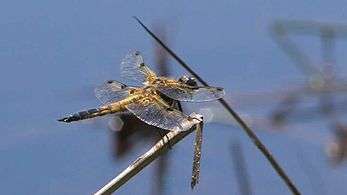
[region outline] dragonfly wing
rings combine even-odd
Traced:
[[[169,97],[176,100],[182,101],[201,102],[210,101],[222,98],[223,97],[225,93],[223,88],[215,87],[192,86],[182,83],[177,82],[176,84],[158,84],[157,88],[160,92]]]
[[[129,87],[122,83],[114,80],[111,80],[107,81],[102,85],[96,88],[95,89],[95,94],[98,99],[104,104],[106,104],[112,102],[121,100],[129,96],[129,92],[132,88],[133,87]]]
[[[121,64],[121,76],[124,81],[129,84],[137,86],[142,86],[144,82],[146,82],[150,76],[154,75],[155,76],[154,72],[149,69],[144,63],[143,57],[139,51],[130,51],[125,57],[122,61]]]
[[[138,101],[133,103],[126,106],[129,111],[131,112],[141,120],[149,124],[163,129],[177,131],[184,131],[189,129],[193,125],[189,117],[183,113],[171,107],[167,104],[159,97],[153,98],[144,98]]]

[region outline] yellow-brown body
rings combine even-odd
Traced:
[[[143,89],[135,89],[129,92],[130,93],[128,97],[119,101],[107,104],[95,109],[90,109],[88,110],[75,113],[63,118],[58,120],[59,121],[70,123],[71,122],[76,121],[102,116],[109,114],[117,113],[126,111],[126,106],[137,101],[146,97],[146,94],[141,93]]]

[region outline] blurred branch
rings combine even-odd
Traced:
[[[153,192],[150,194],[157,195],[163,195],[165,190],[165,183],[167,168],[168,166],[170,153],[168,152],[164,154],[157,160],[156,174],[155,176],[156,178],[152,180],[154,185]],[[156,67],[158,71],[157,70],[158,75],[166,76],[170,75],[170,72],[168,64],[168,56],[166,52],[160,47],[158,45],[154,40],[153,42],[154,49],[154,53],[155,59],[154,57]],[[166,26],[165,25],[161,23],[156,23],[158,24],[154,25],[155,31],[159,34],[162,39],[167,40]],[[174,104],[177,102],[173,101],[171,106],[177,109],[177,108]]]
[[[336,38],[334,32],[329,30],[330,29],[323,29],[325,30],[321,30],[321,34],[320,36],[322,44],[322,55],[324,63],[331,66],[336,63],[335,54],[335,40]]]
[[[172,146],[180,141],[189,134],[193,132],[198,125],[194,125],[190,130],[180,132],[178,131],[171,131],[168,133],[149,150],[144,154],[138,158],[129,166],[116,177],[109,182],[103,187],[94,194],[99,195],[110,194],[112,193],[124,184],[144,168],[156,159],[162,154],[166,152],[170,149],[169,145]]]
[[[320,75],[322,73],[316,67],[312,66],[312,62],[310,61],[309,57],[302,52],[293,41],[289,39],[287,31],[283,23],[277,22],[272,25],[271,29],[271,33],[272,37],[274,40],[287,55],[292,59],[299,70],[303,72],[306,76],[310,76],[311,75],[316,74]]]
[[[249,177],[247,170],[247,165],[245,161],[242,148],[240,142],[239,144],[239,140],[235,140],[234,142],[233,140],[231,147],[231,151],[234,168],[234,170],[236,174],[236,179],[238,183],[240,192],[241,195],[251,195],[252,193]]]
[[[306,34],[316,36],[321,38],[322,46],[322,55],[325,65],[329,66],[326,68],[332,69],[331,65],[332,66],[335,62],[334,54],[335,44],[335,40],[338,38],[345,38],[347,35],[347,26],[345,25],[329,23],[324,23],[312,21],[283,20],[275,21],[271,27],[271,34],[274,39],[283,50],[285,52],[295,61],[297,66],[306,74],[318,73],[322,71],[320,71],[312,65],[308,57],[298,48],[294,42],[289,39],[288,34]],[[328,70],[322,70],[325,71],[330,71]]]
[[[300,194],[299,190],[296,188],[294,184],[274,158],[267,148],[262,143],[260,140],[253,131],[241,118],[230,106],[224,99],[219,99],[219,101],[224,107],[238,123],[256,146],[262,153],[267,159],[278,174],[284,181],[293,194]],[[146,31],[148,33],[173,57],[176,61],[205,86],[210,86],[198,75],[180,58],[169,48],[152,32],[136,17],[134,17],[137,21]]]
[[[339,23],[330,23],[332,22],[327,23],[314,21],[292,20],[277,20],[275,23],[281,24],[285,29],[286,27],[286,31],[295,34],[307,34],[320,36],[322,31],[328,31],[332,33],[338,38],[346,38],[347,36],[347,25]]]

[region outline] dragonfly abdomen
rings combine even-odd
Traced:
[[[83,111],[82,111],[75,113],[63,118],[57,120],[59,121],[69,123],[71,122],[83,120],[96,117],[105,115],[111,113],[111,110],[106,108],[93,108],[95,109],[91,109]]]
[[[65,117],[57,120],[59,121],[68,123],[87,119],[115,113],[122,112],[126,110],[126,105],[127,105],[141,98],[143,96],[135,95],[127,98],[117,102],[110,103],[101,107],[87,110],[78,112]]]

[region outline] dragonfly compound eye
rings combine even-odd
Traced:
[[[191,77],[192,78],[188,78],[188,80],[186,82],[187,85],[192,86],[197,86],[197,83],[195,79]]]

